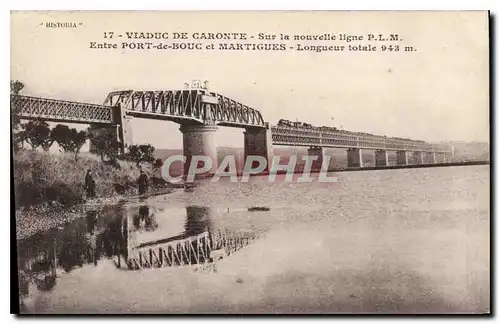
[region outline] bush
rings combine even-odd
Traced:
[[[145,145],[132,145],[128,147],[126,157],[128,160],[136,162],[136,166],[140,166],[141,162],[151,162],[155,161],[154,155],[155,149],[154,147],[149,144]]]

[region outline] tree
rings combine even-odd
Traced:
[[[73,151],[75,154],[75,160],[79,159],[78,158],[78,155],[81,149],[81,148],[85,143],[88,138],[88,135],[86,131],[79,131],[79,132],[75,129],[70,130],[72,131],[71,135],[73,143]]]
[[[18,107],[14,106],[11,99],[11,112],[12,120],[11,118],[12,125],[12,129],[13,147],[15,151],[23,147],[24,141],[23,131],[20,128],[20,119],[18,116]],[[10,91],[11,95],[18,95],[24,87],[23,83],[17,80],[11,80],[10,85]]]
[[[164,164],[162,159],[160,158],[158,158],[154,161],[153,166],[156,169],[160,169],[163,165]]]
[[[53,140],[51,136],[51,132],[49,126],[46,122],[42,121],[31,121],[27,123],[22,125],[22,139],[28,143],[34,149],[41,146],[46,151],[49,149],[53,142]]]
[[[61,148],[66,152],[75,152],[75,160],[78,160],[78,155],[82,147],[86,141],[88,137],[87,131],[78,131],[74,128],[69,128],[68,126],[59,124],[51,131],[51,138],[58,143]]]
[[[101,156],[101,160],[104,161],[106,155],[113,162],[115,162],[118,154],[119,144],[116,139],[116,135],[113,128],[102,128],[95,125],[91,125],[88,129],[88,134],[91,144],[91,152],[99,154]]]
[[[13,94],[18,95],[24,87],[24,84],[21,82],[17,80],[11,80],[10,83],[10,93]]]
[[[141,162],[152,162],[155,160],[154,155],[155,148],[149,144],[145,145],[132,145],[128,147],[127,158],[132,161],[136,162],[136,165],[139,166]]]
[[[51,130],[51,138],[56,142],[57,142],[61,149],[66,152],[70,152],[72,149],[72,145],[70,136],[70,129],[67,125],[63,125],[59,124]]]
[[[25,137],[25,133],[23,129],[19,130],[16,133],[13,128],[13,146],[15,151],[20,150],[18,149],[24,148]]]
[[[15,124],[13,120],[12,134],[12,138],[13,146],[14,151],[18,151],[19,149],[24,148],[24,143],[26,140],[26,134],[23,126],[20,127],[20,123]],[[14,121],[14,116],[13,119]]]
[[[24,85],[22,82],[15,80],[11,80],[10,83],[10,94],[13,95],[19,95],[19,94],[24,87]],[[18,116],[18,107],[14,106],[12,100],[11,99],[12,120],[13,130],[18,130],[19,126],[20,120]]]

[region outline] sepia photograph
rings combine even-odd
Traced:
[[[482,11],[17,11],[10,12],[10,72],[12,212],[12,249],[16,263],[11,264],[11,313],[25,315],[60,314],[237,314],[260,315],[287,314],[399,315],[491,314],[490,233],[490,12]]]

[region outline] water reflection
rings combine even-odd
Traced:
[[[185,214],[181,216],[185,219],[183,228],[171,228],[169,232],[179,232],[175,235],[170,235],[138,244],[137,243],[137,248],[159,244],[167,243],[173,241],[180,240],[201,234],[205,232],[213,233],[215,227],[212,216],[213,210],[211,207],[194,206],[189,206],[185,208]],[[170,214],[168,209],[161,212],[163,212],[162,216],[167,219],[175,216]],[[156,215],[154,213],[148,216],[149,218],[153,218],[153,221],[156,225],[155,230],[159,227],[155,220]],[[136,227],[134,224],[134,230],[137,231],[141,229],[141,227]],[[171,226],[173,224],[166,223],[164,227]],[[162,228],[162,230],[166,230],[166,228]]]
[[[148,205],[141,205],[138,209],[138,213],[132,214],[134,230],[136,231],[143,230],[148,231],[153,231],[157,229],[158,225],[156,221],[154,213],[150,213],[150,209]]]
[[[153,239],[149,236],[142,236],[142,243],[134,245],[129,251],[129,256],[126,264],[128,269],[137,270],[148,268],[194,265],[196,270],[198,266],[209,266],[218,260],[227,257],[250,243],[256,236],[256,232],[242,231],[231,231],[215,224],[214,219],[214,211],[211,207],[197,206],[187,206],[185,212],[184,230],[176,235],[160,235]],[[162,221],[167,221],[175,218],[175,214],[162,213]]]
[[[125,215],[123,207],[117,206],[112,208],[88,211],[84,218],[78,219],[65,226],[63,230],[56,228],[50,230],[42,234],[38,234],[17,242],[18,254],[19,285],[21,305],[34,293],[51,291],[55,286],[59,275],[70,272],[87,264],[98,265],[99,260],[126,253],[127,241]]]
[[[97,266],[104,259],[114,262],[117,268],[130,269],[129,260],[137,255],[137,250],[147,248],[156,249],[162,244],[182,240],[191,242],[190,249],[198,252],[197,256],[178,257],[178,263],[172,261],[170,265],[180,265],[212,261],[210,252],[225,248],[234,252],[237,246],[243,246],[243,239],[248,243],[248,238],[228,231],[216,226],[213,217],[214,210],[210,207],[200,206],[187,206],[181,215],[168,208],[163,210],[150,206],[144,201],[140,201],[139,205],[122,205],[87,211],[86,216],[72,222],[61,229],[56,228],[17,242],[18,250],[19,288],[22,305],[34,293],[51,291],[57,283],[57,277],[86,265]],[[171,222],[176,217],[184,220],[176,225]],[[151,240],[141,240],[149,235],[156,238]],[[177,253],[181,253],[182,247],[175,247]],[[137,244],[138,237],[143,243]],[[167,263],[161,262],[162,267]]]
[[[186,210],[185,236],[191,236],[200,234],[206,231],[211,233],[214,228],[212,213],[213,212],[211,207],[189,206],[186,209]]]

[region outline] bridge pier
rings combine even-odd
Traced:
[[[133,144],[132,122],[133,116],[126,116],[125,110],[119,102],[115,106],[111,107],[111,116],[116,128],[114,138],[117,142],[119,151],[122,155],[126,153],[127,148]]]
[[[347,151],[347,157],[348,167],[363,167],[362,154],[362,150],[357,148],[349,148]]]
[[[265,158],[267,162],[266,169],[263,171],[269,171],[270,164],[272,160],[272,136],[270,128],[261,129],[263,128],[247,128],[244,133],[244,158],[245,164],[248,156],[260,156]]]
[[[419,151],[414,151],[412,157],[412,163],[416,165],[424,164],[423,156],[423,152]]]
[[[311,171],[314,171],[319,172],[321,169],[323,161],[323,148],[321,147],[310,147],[307,152],[308,152],[308,156],[316,156],[317,158],[316,160],[312,161],[312,164]]]
[[[127,147],[133,145],[133,144],[132,121],[133,117],[127,116],[123,116],[117,130],[118,134],[116,135],[118,136],[119,148],[121,154],[125,154],[126,152]]]
[[[213,232],[214,228],[212,217],[213,213],[212,207],[188,206],[186,209],[186,221],[184,227],[185,232],[187,236],[193,236],[201,234],[206,231],[211,234]]]
[[[388,164],[388,154],[387,150],[376,150],[375,153],[375,164],[377,167],[380,166],[387,166]]]
[[[435,154],[432,152],[422,152],[423,156],[424,164],[432,164],[436,163],[435,160]]]
[[[180,130],[183,134],[183,154],[186,159],[184,166],[184,176],[188,176],[193,156],[199,156],[208,157],[211,162],[211,167],[205,172],[196,175],[196,178],[211,175],[215,173],[218,167],[217,154],[214,136],[217,129],[217,126],[207,125],[181,125]],[[201,160],[198,164],[198,168],[202,168],[204,164]]]
[[[396,164],[399,165],[408,165],[408,152],[403,150],[401,150],[396,152]]]

